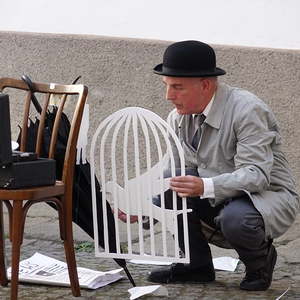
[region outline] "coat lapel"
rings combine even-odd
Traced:
[[[217,89],[216,93],[215,98],[210,111],[207,117],[204,122],[206,124],[216,129],[219,129],[221,124],[226,106],[227,101],[230,90],[229,86],[225,84],[219,83]],[[178,121],[179,125],[179,138],[185,143],[186,147],[186,152],[188,148],[192,153],[198,152],[189,144],[189,138],[191,127],[190,129],[192,115],[182,115]],[[202,136],[207,129],[203,128]],[[201,145],[202,137],[199,144]]]
[[[216,93],[215,98],[210,111],[205,121],[207,124],[219,130],[221,122],[223,118],[226,105],[228,98],[229,91],[229,87],[225,84],[220,83],[218,85]]]

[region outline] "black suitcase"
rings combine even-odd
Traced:
[[[13,151],[12,153],[11,142],[10,118],[9,99],[8,95],[0,93],[0,121],[1,119],[0,128],[0,188],[10,189],[25,188],[47,185],[54,185],[56,180],[56,167],[55,160],[51,159],[37,158],[37,153]]]
[[[31,161],[16,162],[0,167],[0,188],[11,189],[26,188],[39,186],[50,185],[54,185],[56,180],[56,171],[55,160],[43,158],[39,158],[39,159]]]

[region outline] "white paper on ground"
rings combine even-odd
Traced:
[[[217,258],[213,258],[213,262],[214,268],[218,270],[230,271],[234,272],[236,268],[239,261],[240,260],[230,257],[219,257]]]
[[[17,142],[13,141],[11,141],[11,144],[12,150],[16,150],[19,146],[19,144]]]
[[[227,271],[235,271],[236,268],[239,260],[231,257],[219,257],[213,259],[213,264],[215,269]],[[155,265],[169,265],[173,264],[171,262],[159,261],[155,261],[141,260],[133,259],[128,261],[131,263],[136,264]]]
[[[149,286],[143,286],[130,288],[128,291],[130,294],[130,300],[133,300],[145,295],[150,294],[157,296],[168,296],[168,291],[164,286],[158,285],[153,285]]]
[[[66,263],[36,252],[34,255],[27,259],[20,261],[19,276],[19,281],[33,283],[60,286],[70,286],[70,283],[67,265]],[[85,268],[77,267],[79,281],[80,287],[91,289],[96,289],[121,279],[123,277],[119,274],[122,269],[118,269],[105,272],[97,271]],[[9,280],[11,277],[11,268],[8,268],[7,273]]]

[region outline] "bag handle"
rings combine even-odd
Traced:
[[[31,80],[26,74],[22,75],[21,79],[25,82],[29,89],[31,93],[31,100],[34,105],[35,108],[40,115],[42,111],[42,108],[34,94],[35,91],[34,86]]]
[[[42,110],[42,108],[37,99],[35,96],[35,90],[34,85],[29,77],[25,74],[21,76],[21,79],[25,82],[29,89],[31,93],[31,99],[34,106],[38,113],[41,114]],[[78,76],[72,83],[72,85],[77,83],[77,82],[81,77],[82,76]]]

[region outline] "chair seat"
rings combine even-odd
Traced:
[[[47,186],[42,186],[29,188],[15,189],[0,189],[0,199],[3,200],[38,200],[44,198],[50,198],[56,196],[63,195],[65,190],[65,184],[60,181],[56,181],[55,185]]]

